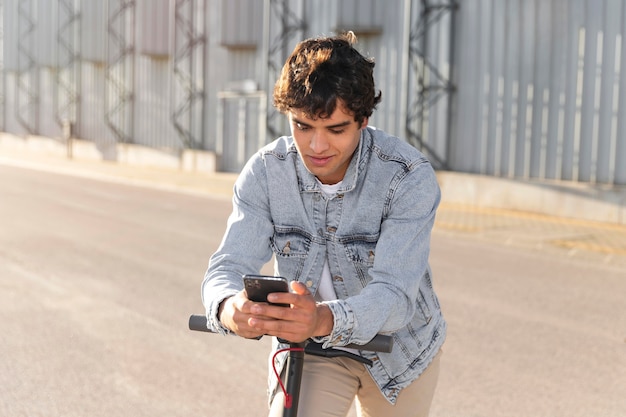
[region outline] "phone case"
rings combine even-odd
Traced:
[[[258,275],[244,275],[243,279],[246,295],[249,300],[257,302],[267,302],[267,295],[274,292],[289,292],[287,278],[281,277]]]

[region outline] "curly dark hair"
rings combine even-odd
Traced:
[[[356,41],[356,36],[351,32],[334,37],[323,37],[307,39],[299,43],[287,60],[275,85],[273,97],[275,107],[283,113],[293,110],[303,111],[310,118],[327,118],[335,111],[337,100],[341,100],[348,110],[354,114],[355,121],[359,123],[371,115],[381,99],[381,93],[376,94],[373,75],[374,61],[363,56],[352,46]]]

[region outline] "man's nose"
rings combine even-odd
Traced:
[[[311,149],[316,153],[321,154],[329,148],[329,143],[326,136],[323,132],[314,132],[311,138],[310,145]]]

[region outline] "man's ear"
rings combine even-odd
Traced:
[[[362,129],[361,130],[367,127],[368,125],[368,119],[370,118],[365,117],[367,118],[364,118],[360,125],[359,129]]]

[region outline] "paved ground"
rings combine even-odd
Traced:
[[[626,226],[615,224],[564,218],[526,212],[447,203],[444,196],[437,216],[436,229],[471,235],[478,238],[511,246],[519,246],[547,252],[555,252],[561,255],[626,268]],[[226,173],[210,174],[186,172],[172,169],[139,167],[106,162],[72,160],[30,152],[0,149],[0,161],[6,164],[13,164],[81,175],[89,177],[104,177],[110,180],[117,180],[166,189],[182,190],[191,193],[208,194],[229,199],[235,175]]]
[[[444,202],[439,210],[436,225],[438,229],[458,232],[505,245],[518,246],[543,251],[549,253],[554,252],[567,257],[626,268],[626,226],[613,224],[555,217],[539,214],[517,211],[449,204]]]
[[[206,404],[221,404],[223,410],[234,409],[227,392],[251,392],[257,386],[243,370],[232,373],[233,358],[240,358],[249,346],[244,340],[237,352],[233,347],[238,341],[228,340],[228,348],[219,346],[203,334],[191,334],[178,324],[175,311],[187,313],[190,305],[197,305],[197,280],[186,279],[201,272],[185,271],[203,266],[207,248],[197,244],[200,227],[186,223],[191,219],[207,221],[217,245],[217,224],[222,226],[228,211],[233,175],[209,175],[44,157],[40,155],[0,152],[0,163],[88,177],[103,177],[110,181],[131,182],[203,195],[220,196],[220,200],[185,198],[182,202],[173,194],[73,180],[74,187],[55,177],[26,186],[5,182],[14,197],[30,187],[38,192],[24,194],[56,202],[59,213],[47,209],[32,213],[28,221],[12,223],[11,219],[26,215],[26,198],[16,199],[3,209],[9,210],[2,237],[13,245],[4,245],[5,251],[17,251],[26,241],[35,246],[22,254],[47,253],[22,263],[23,270],[10,262],[0,264],[5,270],[0,312],[26,311],[47,319],[27,323],[6,319],[0,346],[22,358],[5,362],[0,380],[23,382],[6,397],[0,389],[0,408],[12,415],[80,415],[112,415],[201,415]],[[433,267],[437,272],[437,287],[450,329],[444,353],[445,362],[432,411],[432,417],[480,417],[624,416],[626,324],[622,301],[626,274],[626,228],[609,224],[578,221],[528,213],[448,204],[444,197],[433,238]],[[64,232],[64,222],[80,222],[67,249],[58,246],[52,257],[45,236],[34,232],[53,228]],[[148,262],[160,247],[159,253],[175,253],[174,259],[160,259],[163,265],[177,265],[172,271],[162,267],[135,270],[137,254]],[[209,368],[213,377],[231,384],[193,394],[188,387],[199,387]],[[70,325],[85,313],[97,324],[81,334]],[[43,377],[42,370],[51,366],[62,373],[58,388]],[[181,352],[197,352],[213,348],[198,363],[181,360]],[[25,228],[39,238],[13,241],[9,230]],[[94,375],[82,372],[90,366],[104,376],[101,390],[91,391]],[[255,370],[256,381],[264,381],[264,352],[258,351]],[[115,262],[88,258],[104,244]],[[147,293],[145,284],[125,279],[127,275],[161,282]],[[92,245],[80,244],[82,234],[111,235],[116,239],[88,240]],[[55,272],[54,262],[67,261],[65,273]],[[93,222],[84,214],[91,212],[111,223]],[[32,413],[10,413],[27,404]],[[36,340],[27,339],[33,328],[40,331]],[[245,395],[263,402],[263,392]],[[147,330],[134,334],[131,329],[144,324]],[[10,280],[10,274],[24,275],[24,280]],[[80,191],[74,198],[65,193],[76,188]],[[121,198],[132,203],[131,207],[116,202]],[[176,213],[195,214],[177,219]],[[178,242],[175,232],[186,235]],[[196,200],[207,200],[205,208]],[[100,262],[95,270],[89,262]],[[41,288],[29,284],[41,281]]]

